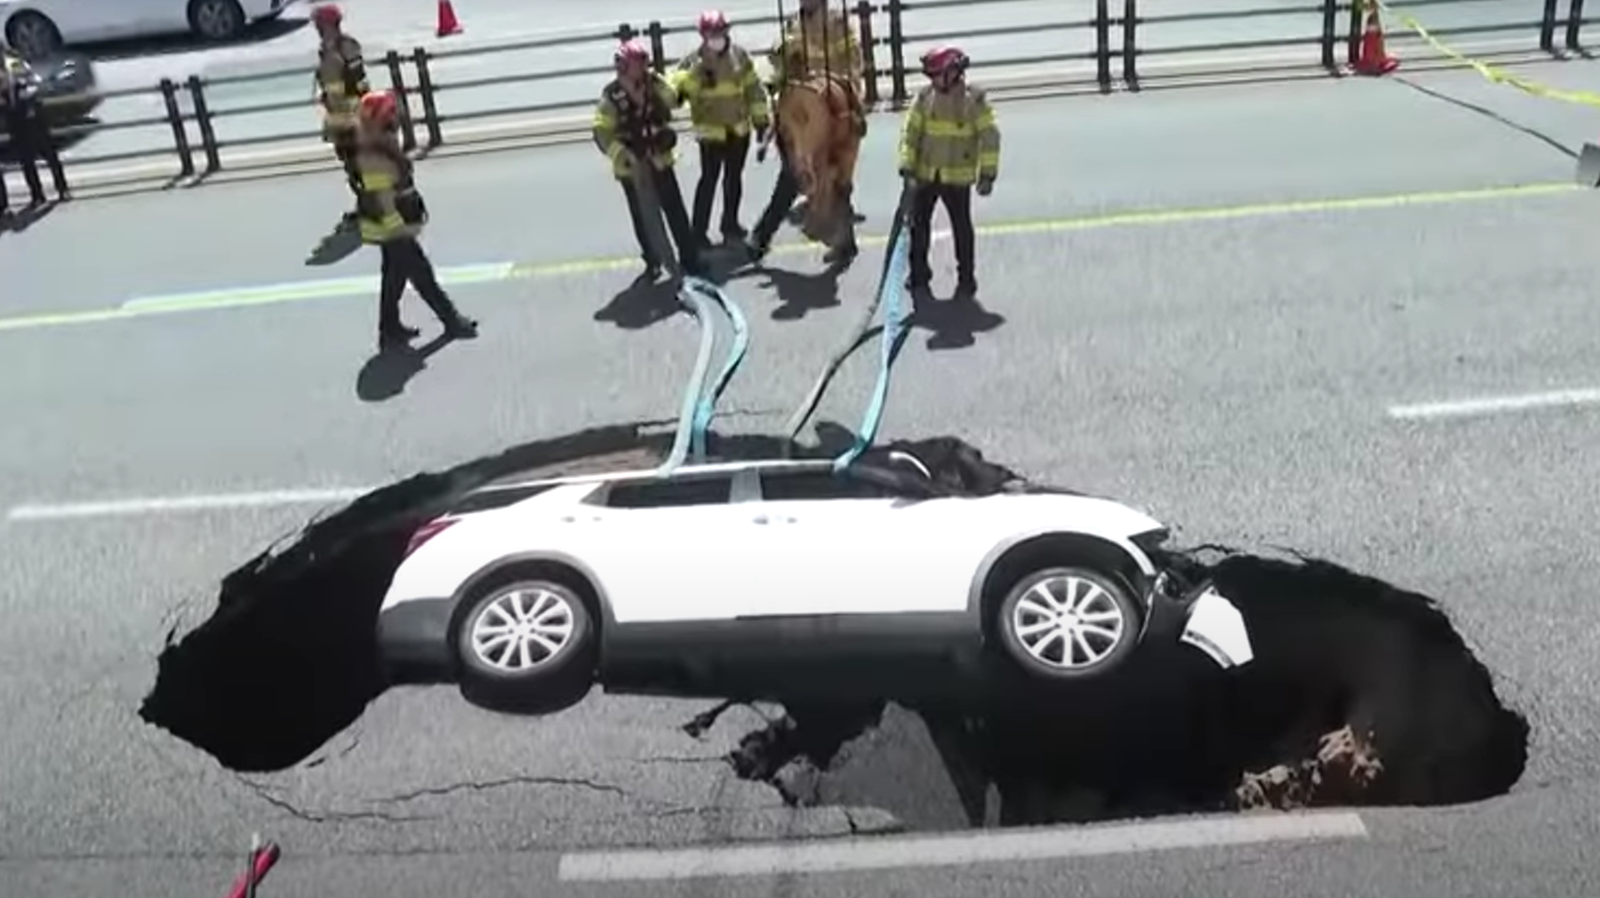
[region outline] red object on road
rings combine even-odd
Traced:
[[[1358,55],[1354,68],[1357,73],[1370,76],[1386,75],[1399,67],[1399,60],[1387,55],[1384,34],[1376,9],[1368,11],[1364,31],[1358,50]]]
[[[438,10],[437,37],[444,37],[460,33],[462,29],[454,10],[451,0],[438,0]]]
[[[240,876],[229,893],[228,898],[245,898],[253,893],[253,887],[258,885],[277,862],[282,851],[276,843],[268,842],[255,854],[249,873]]]

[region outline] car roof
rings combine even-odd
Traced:
[[[473,491],[478,493],[580,484],[597,484],[621,481],[648,480],[671,481],[732,474],[748,471],[758,471],[764,473],[798,473],[833,470],[834,460],[827,458],[817,459],[761,459],[708,463],[678,466],[663,476],[656,468],[622,470],[526,480],[505,480],[484,485]]]

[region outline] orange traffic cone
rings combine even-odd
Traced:
[[[1384,75],[1398,68],[1399,60],[1389,56],[1386,51],[1383,30],[1377,13],[1375,9],[1368,12],[1356,62],[1354,68],[1357,73],[1370,76]]]
[[[462,29],[454,10],[451,0],[438,0],[437,11],[437,37],[444,37],[460,33]]]

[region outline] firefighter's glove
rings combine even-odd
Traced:
[[[978,195],[986,197],[992,194],[995,181],[994,177],[981,177],[978,182],[976,188]]]

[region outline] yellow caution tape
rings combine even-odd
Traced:
[[[1530,95],[1565,102],[1600,107],[1600,92],[1568,90],[1553,87],[1515,75],[1501,68],[1468,57],[1445,44],[1433,35],[1415,18],[1392,8],[1383,0],[1355,0],[1364,9],[1370,4],[1375,5],[1406,28],[1414,32],[1440,53],[1449,58],[1472,68],[1489,82],[1513,87]]]

